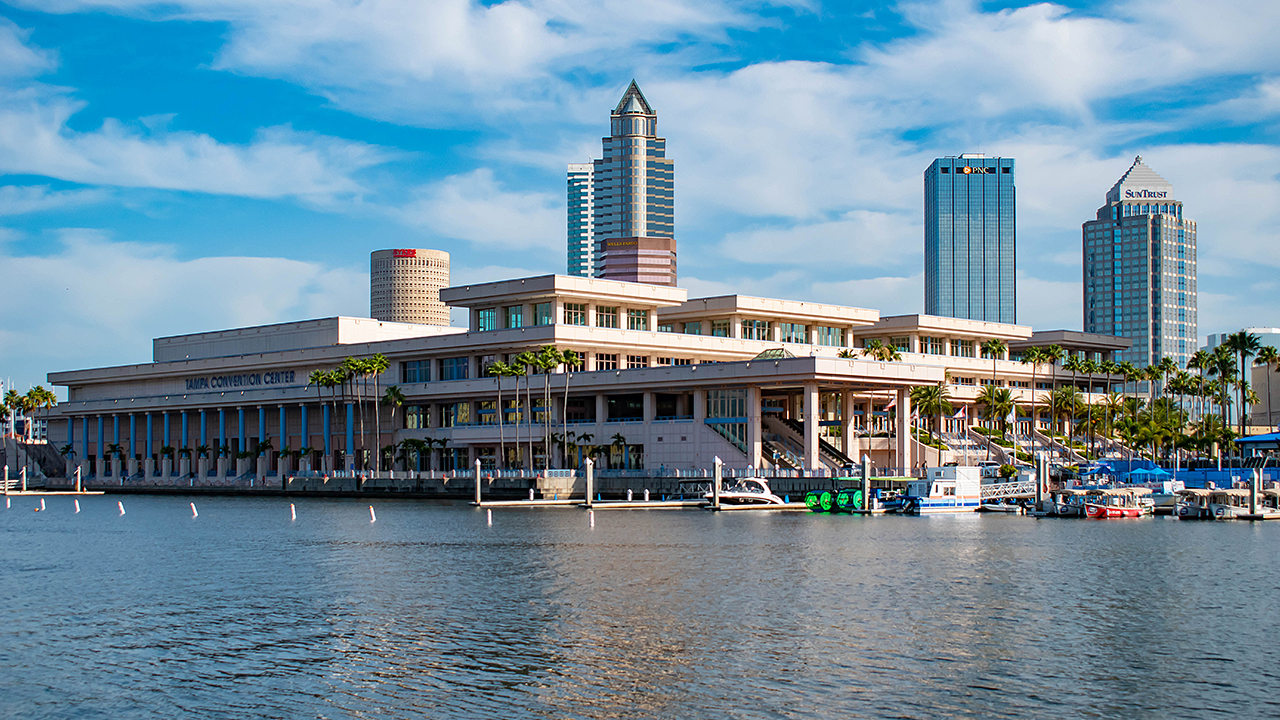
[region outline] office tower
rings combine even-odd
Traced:
[[[611,114],[611,135],[602,139],[603,158],[593,161],[590,175],[592,186],[590,201],[591,270],[596,277],[661,285],[674,285],[676,281],[676,242],[674,236],[673,163],[665,157],[666,140],[656,135],[657,116],[633,80]],[[583,274],[588,266],[586,262],[576,262],[582,234],[575,235],[575,222],[581,223],[582,191],[574,186],[585,176],[581,166],[571,164],[569,172],[570,193],[569,218],[569,274]]]
[[[1016,322],[1016,253],[1014,160],[1010,158],[988,158],[980,153],[936,159],[925,172],[925,313],[933,315],[1012,324]]]
[[[567,206],[568,275],[594,277],[596,266],[593,236],[594,190],[594,167],[592,163],[568,164]]]
[[[1158,363],[1162,357],[1173,357],[1182,368],[1196,349],[1198,334],[1197,323],[1196,222],[1183,218],[1183,204],[1175,199],[1172,185],[1138,158],[1106,195],[1106,203],[1098,210],[1096,219],[1082,224],[1084,330],[1131,338],[1131,348],[1117,355],[1139,367]]]
[[[439,291],[450,284],[450,257],[447,252],[425,249],[389,249],[371,252],[371,291],[370,314],[372,318],[384,321],[448,326],[450,322],[449,308],[439,300]]]

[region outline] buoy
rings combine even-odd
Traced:
[[[373,506],[369,506],[369,510],[371,519],[371,523],[377,522],[376,521],[376,514],[375,514]]]
[[[43,497],[40,500],[40,510],[42,511],[46,509],[45,501]]]
[[[119,512],[121,516],[125,515],[125,509],[124,509],[122,501],[118,501],[118,504]]]
[[[296,521],[296,512],[295,505],[291,503],[290,507],[291,511],[291,521]]]
[[[74,499],[75,510],[76,515],[80,512],[80,508],[79,504],[78,499]]]
[[[198,513],[196,507],[193,502],[190,505],[192,512],[192,517],[193,519],[198,517]]]
[[[594,520],[594,511],[589,509],[589,524],[591,528],[594,528],[595,523]]]
[[[11,506],[11,499],[6,497],[6,509],[9,509]]]
[[[492,510],[488,508],[487,513],[487,522],[489,526],[492,526]]]

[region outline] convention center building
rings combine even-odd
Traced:
[[[1032,393],[1069,380],[1063,372],[1020,362],[1019,348],[1054,343],[1082,356],[1106,360],[1129,345],[1126,339],[1064,331],[1034,333],[1026,326],[922,315],[882,317],[873,309],[735,295],[689,299],[682,288],[576,276],[548,275],[442,288],[438,301],[468,314],[468,327],[399,323],[367,318],[336,317],[155,339],[151,363],[50,373],[48,381],[67,390],[67,400],[49,412],[49,437],[86,476],[174,477],[200,469],[223,476],[296,472],[368,472],[374,447],[427,447],[409,460],[393,449],[397,469],[465,470],[479,460],[485,468],[578,467],[587,456],[608,469],[707,468],[717,456],[729,467],[837,469],[867,454],[878,468],[904,470],[946,462],[966,441],[983,385],[1009,388],[1021,408],[1032,405]],[[333,387],[311,381],[316,370],[331,371],[345,359],[380,356],[386,369]],[[578,362],[514,375],[493,372],[548,347],[575,353]],[[912,412],[911,388],[940,384],[947,390],[955,411],[944,418]],[[912,424],[949,432],[948,451],[937,451],[908,430]],[[982,357],[981,344],[995,338],[1012,348],[995,358]],[[1101,376],[1085,381],[1083,389],[1101,393],[1120,380]],[[867,346],[896,348],[897,360],[864,352]],[[375,404],[394,385],[402,399]],[[1031,433],[1029,418],[1022,417],[1020,432]]]

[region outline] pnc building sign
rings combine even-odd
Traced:
[[[996,170],[994,167],[978,167],[964,166],[956,170],[963,174],[995,174]]]

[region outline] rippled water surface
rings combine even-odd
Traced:
[[[851,518],[791,513],[710,513],[702,511],[596,511],[594,528],[582,509],[494,509],[492,527],[473,507],[409,501],[374,501],[378,521],[371,524],[367,501],[296,499],[298,519],[291,522],[288,499],[197,497],[198,519],[182,497],[124,497],[124,517],[111,496],[81,499],[77,515],[70,500],[18,498],[0,516],[0,716],[89,718],[256,717],[608,718],[613,717],[1259,717],[1280,715],[1279,523],[1190,523],[1167,519],[1128,521],[1041,520],[1004,516]]]

